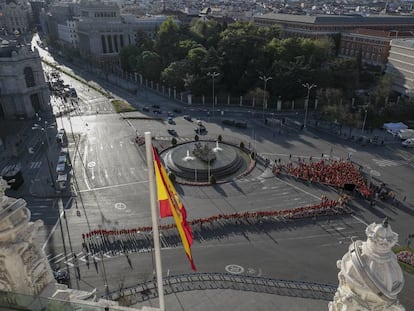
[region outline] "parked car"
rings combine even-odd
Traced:
[[[168,117],[168,124],[174,125],[175,123],[174,119],[172,117]]]
[[[177,108],[173,109],[173,112],[178,113],[176,114],[182,113],[182,110]]]
[[[150,110],[150,108],[146,106],[142,108],[142,111],[145,112],[149,112]]]
[[[57,134],[56,137],[57,143],[61,146],[67,145],[66,144],[66,134],[64,129],[60,129]]]
[[[414,129],[400,129],[398,133],[398,137],[403,140],[405,140],[409,139],[414,138]]]
[[[153,109],[153,113],[156,114],[161,114],[161,110],[157,109]]]
[[[183,118],[188,121],[192,122],[192,119],[190,115],[184,115]]]
[[[160,106],[158,104],[154,104],[153,103],[152,108],[159,109],[160,109]]]
[[[174,113],[173,113],[170,111],[167,112],[168,117],[174,117]]]
[[[175,136],[177,136],[177,134],[176,130],[172,129],[168,129],[167,131],[170,135]]]
[[[58,283],[63,284],[67,283],[67,282],[69,279],[69,275],[67,271],[65,270],[54,270],[53,273],[55,279]]]
[[[402,146],[408,148],[413,148],[414,146],[414,138],[409,138],[411,139],[408,139],[402,142]]]

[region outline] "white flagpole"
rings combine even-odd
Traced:
[[[156,273],[158,290],[159,300],[159,311],[165,311],[164,292],[163,288],[162,273],[162,268],[160,250],[160,243],[158,227],[158,212],[156,194],[156,184],[154,176],[154,164],[152,150],[152,141],[151,132],[145,132],[145,136],[146,154],[148,171],[149,181],[150,202],[151,206],[152,226],[154,244]]]

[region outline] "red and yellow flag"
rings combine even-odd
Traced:
[[[184,206],[180,200],[176,191],[162,164],[154,146],[152,146],[156,179],[158,198],[160,209],[160,216],[163,217],[173,216],[178,231],[186,254],[194,271],[196,270],[191,251],[191,246],[193,242],[193,238],[191,229],[187,221],[187,215]]]

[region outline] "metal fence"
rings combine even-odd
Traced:
[[[270,277],[264,277],[225,273],[194,273],[169,276],[163,278],[164,294],[167,295],[187,291],[217,289],[230,289],[234,290],[273,294],[282,296],[286,296],[308,298],[328,301],[332,300],[337,287],[333,285],[310,282],[296,281],[268,278]],[[158,296],[156,280],[151,280],[144,283],[112,292],[106,297],[111,300],[122,300],[124,304],[131,305],[159,297]]]

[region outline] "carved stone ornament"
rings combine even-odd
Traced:
[[[37,295],[51,282],[55,282],[46,255],[39,245],[35,242],[34,237],[37,233],[37,231],[42,225],[42,221],[30,222],[30,211],[26,208],[27,203],[21,199],[15,199],[4,196],[4,188],[6,187],[0,177],[0,195],[3,204],[0,207],[0,291],[12,292],[21,294],[32,295]]]
[[[337,266],[340,271],[338,275],[339,285],[333,301],[329,303],[329,311],[404,311],[405,309],[398,301],[397,296],[402,290],[404,283],[403,275],[396,256],[391,250],[398,240],[398,234],[394,233],[386,220],[381,224],[373,223],[366,228],[367,241],[363,241],[357,240],[350,245],[347,253],[343,256],[342,260],[337,260]]]

